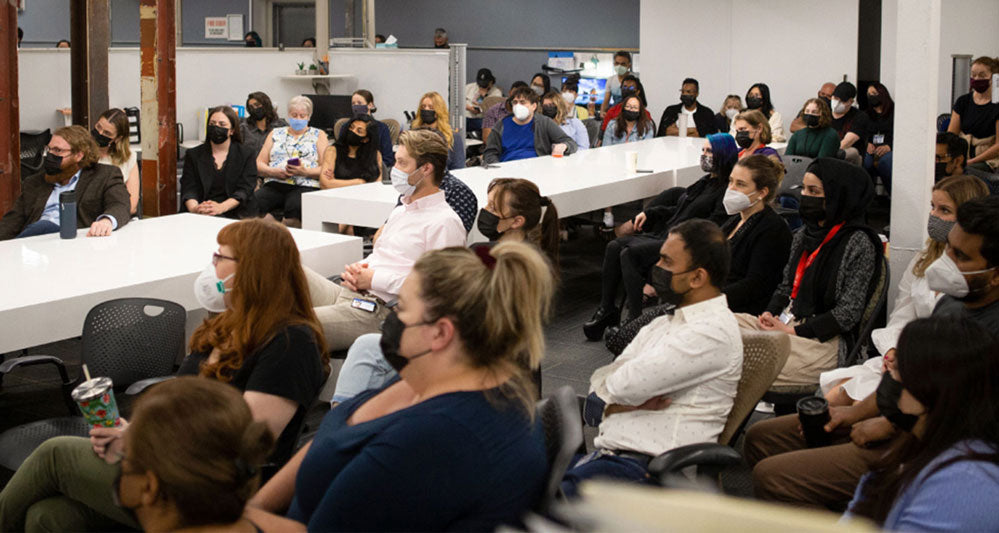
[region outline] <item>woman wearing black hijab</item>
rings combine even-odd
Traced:
[[[869,177],[860,167],[834,158],[818,158],[809,166],[805,175],[799,212],[804,224],[794,235],[789,261],[784,270],[783,278],[764,313],[758,317],[743,314],[737,315],[741,328],[787,332],[791,339],[791,352],[774,385],[817,385],[819,374],[843,364],[850,349],[856,343],[855,332],[880,274],[882,246],[879,236],[863,222],[874,192]]]

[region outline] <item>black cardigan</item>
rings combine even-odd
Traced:
[[[698,132],[698,137],[705,137],[710,134],[718,132],[715,120],[715,114],[711,109],[698,102],[697,108],[693,114],[694,124],[688,124],[688,128],[695,126]],[[683,107],[682,103],[667,107],[662,114],[658,129],[656,133],[656,137],[660,137],[665,136],[667,127],[676,123]]]
[[[782,278],[783,267],[787,264],[792,240],[791,232],[781,216],[768,206],[761,211],[751,216],[739,231],[729,240],[731,253],[730,271],[723,290],[727,298],[729,307],[734,312],[740,312],[758,315],[765,311],[768,304]],[[727,238],[742,218],[738,214],[731,217],[721,228]]]
[[[254,216],[252,202],[257,179],[256,154],[243,144],[233,141],[230,145],[228,155],[222,170],[226,196],[240,202],[240,206],[222,215],[232,218]],[[206,200],[212,184],[211,180],[215,175],[215,161],[212,155],[210,143],[206,142],[185,152],[181,184],[181,212],[187,211],[185,203],[188,199],[194,199],[200,203]]]

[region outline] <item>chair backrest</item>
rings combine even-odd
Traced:
[[[393,145],[397,144],[401,129],[401,126],[398,120],[392,119],[386,119],[381,122],[385,123],[389,130],[390,136],[391,141]]]
[[[782,159],[785,169],[785,173],[778,191],[778,196],[789,195],[794,197],[800,199],[800,191],[803,181],[804,174],[811,163],[814,159],[808,157],[792,155],[785,155]]]
[[[23,181],[28,177],[40,171],[43,165],[43,152],[46,146],[51,139],[52,136],[50,128],[40,132],[20,132],[20,164],[21,180]]]
[[[725,426],[718,440],[720,444],[729,445],[764,394],[770,387],[784,366],[790,351],[790,339],[785,333],[763,331],[741,330],[743,346],[743,365],[735,399]]]
[[[334,124],[333,133],[333,137],[334,141],[337,139],[340,132],[343,127],[351,117],[345,117],[336,120]]]
[[[507,97],[501,96],[491,96],[483,99],[481,107],[482,112],[485,113],[489,109],[497,104],[505,101]]]
[[[554,503],[559,494],[560,485],[571,460],[583,441],[582,426],[580,420],[579,405],[572,387],[562,386],[550,397],[540,400],[536,406],[536,414],[541,421],[544,431],[549,470],[544,493],[538,510],[544,512]]]
[[[175,363],[184,352],[186,312],[182,305],[170,301],[148,298],[123,298],[100,303],[89,311],[85,320],[82,338],[83,362],[87,364],[91,375],[111,378],[115,386],[125,386],[140,380],[171,374]]]
[[[140,109],[136,107],[130,107],[124,109],[127,118],[129,127],[129,142],[133,144],[141,142],[140,127]]]
[[[936,122],[938,132],[944,132],[948,129],[951,118],[952,118],[950,113],[947,113],[938,115]]]
[[[590,147],[596,147],[597,142],[599,139],[600,127],[601,123],[598,119],[589,118],[584,121],[582,121],[587,131]]]
[[[856,330],[857,334],[855,341],[844,361],[839,361],[838,367],[846,367],[861,363],[861,353],[866,348],[873,327],[886,303],[889,286],[889,264],[884,254],[879,254],[879,267],[878,277],[869,296],[868,301]]]

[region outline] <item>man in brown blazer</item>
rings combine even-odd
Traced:
[[[77,201],[77,228],[90,228],[86,236],[108,236],[114,230],[125,225],[130,217],[129,195],[118,167],[98,163],[98,148],[91,136],[82,126],[71,126],[57,129],[47,147],[43,171],[24,180],[21,193],[10,210],[0,220],[0,240],[59,232],[59,196],[61,192],[75,190]]]

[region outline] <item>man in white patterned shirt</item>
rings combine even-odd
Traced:
[[[694,219],[673,227],[660,251],[661,259],[653,270],[652,281],[662,301],[677,305],[674,313],[656,319],[643,328],[615,362],[595,370],[591,378],[591,398],[605,404],[595,444],[597,450],[576,460],[563,480],[562,489],[570,497],[576,495],[578,483],[590,478],[606,478],[642,482],[648,479],[647,466],[651,458],[677,447],[700,442],[715,442],[722,431],[733,403],[742,369],[742,342],[737,322],[721,290],[728,273],[730,254],[727,241],[718,226],[706,220]]]

